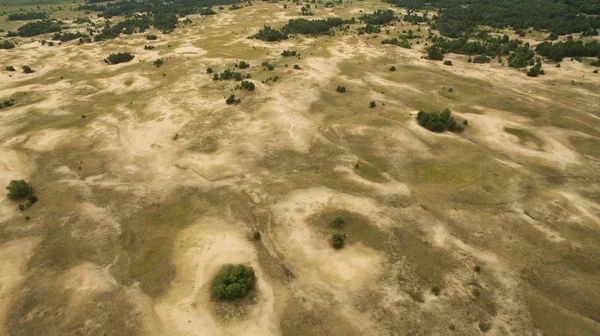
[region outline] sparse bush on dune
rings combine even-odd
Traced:
[[[332,244],[335,249],[340,249],[344,247],[345,245],[345,240],[343,234],[339,233],[334,233],[332,236]]]

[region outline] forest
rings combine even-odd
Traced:
[[[477,25],[484,25],[496,28],[528,29],[532,27],[536,30],[544,29],[561,35],[588,31],[600,27],[600,1],[594,0],[496,0],[492,1],[486,0],[383,0],[394,5],[411,9],[439,9],[439,14],[432,28],[438,29],[442,35],[454,38],[471,34],[476,31]]]
[[[24,13],[15,13],[9,14],[7,18],[9,21],[26,20],[36,20],[45,19],[48,17],[46,13],[42,12],[26,12]]]

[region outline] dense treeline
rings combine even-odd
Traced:
[[[40,20],[42,21],[30,22],[18,28],[16,32],[10,32],[6,35],[10,36],[14,36],[29,37],[47,33],[57,32],[61,30],[60,22],[53,20]]]
[[[600,1],[594,0],[496,0],[492,1],[488,0],[384,0],[395,5],[412,9],[439,9],[439,15],[434,26],[443,35],[450,37],[457,37],[466,35],[476,31],[478,24],[498,28],[527,29],[532,26],[535,30],[546,29],[560,35],[586,31],[600,27],[600,17],[591,15],[600,15]]]
[[[562,61],[564,57],[591,57],[600,56],[600,43],[594,40],[588,43],[578,40],[577,41],[570,37],[566,40],[568,41],[554,43],[550,42],[544,42],[536,46],[536,52],[545,57],[557,62]]]
[[[96,11],[101,12],[98,16],[109,19],[115,16],[123,16],[128,17],[137,13],[144,13],[151,16],[157,14],[167,14],[171,13],[181,17],[190,14],[198,14],[202,9],[209,8],[214,5],[231,5],[237,2],[236,0],[177,0],[166,2],[162,0],[149,0],[145,1],[123,0],[113,3],[107,3],[106,5],[88,4],[80,6],[79,9],[82,10]]]
[[[329,18],[325,20],[317,20],[295,19],[290,20],[287,24],[283,26],[281,30],[287,33],[297,34],[320,35],[329,35],[333,34],[331,28],[343,25],[345,21],[340,18]]]
[[[465,37],[457,39],[450,39],[435,36],[430,39],[441,49],[443,53],[451,52],[453,53],[469,55],[486,55],[492,57],[507,55],[512,51],[516,50],[523,42],[515,39],[511,40],[507,35],[500,37],[494,37],[488,36],[482,41],[474,41]]]
[[[117,38],[121,33],[128,34],[138,33],[142,33],[150,27],[151,21],[147,15],[140,15],[140,16],[122,21],[116,24],[112,25],[110,21],[106,21],[103,29],[99,33],[94,36],[94,41],[101,41],[106,39],[110,39]]]
[[[26,20],[38,20],[45,19],[48,17],[46,13],[42,12],[26,12],[24,13],[15,13],[9,14],[7,18],[9,21]]]

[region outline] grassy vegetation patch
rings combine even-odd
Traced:
[[[358,175],[367,180],[378,183],[383,183],[387,181],[387,180],[383,174],[373,167],[366,162],[362,161],[357,162],[354,167],[354,172]]]
[[[314,226],[328,237],[335,233],[346,233],[345,243],[350,244],[360,242],[366,246],[375,249],[380,250],[385,247],[389,238],[388,234],[380,230],[374,225],[370,223],[369,219],[360,214],[340,209],[328,209],[311,216],[306,220],[309,224]]]
[[[527,130],[515,128],[506,127],[505,126],[504,131],[515,136],[519,138],[521,144],[534,143],[538,148],[542,147],[544,143],[542,139],[541,139],[531,132],[527,131]]]
[[[570,137],[569,139],[571,143],[579,153],[586,155],[592,156],[592,157],[600,159],[600,140],[593,138],[574,137]]]

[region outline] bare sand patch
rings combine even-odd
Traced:
[[[33,134],[27,141],[24,145],[24,147],[35,151],[42,152],[47,152],[53,150],[62,144],[73,139],[79,133],[75,130],[69,129],[45,129],[40,131]]]

